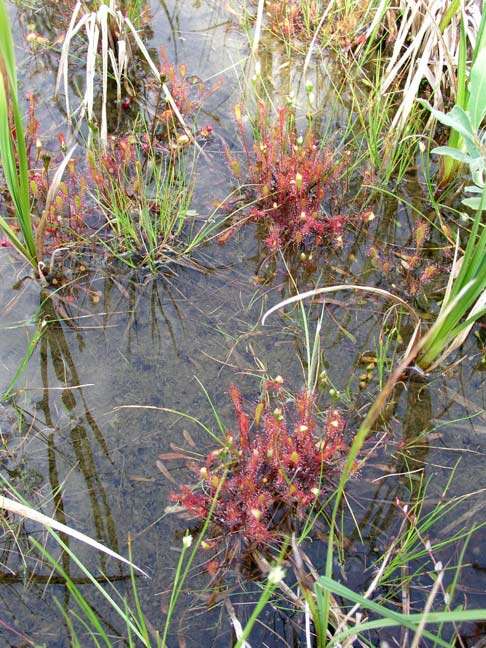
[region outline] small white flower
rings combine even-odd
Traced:
[[[186,550],[187,549],[192,545],[193,538],[191,534],[186,534],[183,538],[183,546]]]
[[[277,565],[272,567],[268,575],[268,580],[272,585],[277,585],[284,580],[285,574],[285,570],[281,566]]]

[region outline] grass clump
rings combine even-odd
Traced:
[[[454,102],[464,108],[467,101],[468,64],[475,61],[484,35],[484,13],[481,1],[472,0],[462,3],[432,3],[424,0],[414,3],[404,2],[397,6],[389,2],[369,3],[364,15],[354,27],[349,23],[348,45],[343,47],[340,42],[339,30],[329,15],[323,25],[323,33],[327,33],[326,43],[338,60],[341,60],[347,88],[353,93],[353,112],[358,116],[357,124],[354,119],[351,135],[364,138],[369,148],[368,154],[374,167],[384,174],[384,180],[388,181],[393,171],[398,171],[398,181],[402,180],[406,171],[413,165],[418,139],[426,125],[428,137],[433,138],[436,132],[436,121],[416,100],[428,99],[436,110],[443,110]],[[450,179],[454,164],[448,158],[442,168],[442,183]],[[358,16],[360,9],[350,1],[347,16]],[[451,133],[450,145],[456,147],[460,142],[458,133]]]
[[[462,164],[466,164],[469,168],[475,187],[466,187],[466,191],[473,193],[482,193],[485,183],[486,156],[485,151],[485,132],[481,128],[486,112],[486,12],[483,12],[472,57],[471,68],[467,73],[467,48],[464,22],[461,26],[461,41],[456,102],[451,111],[446,113],[433,107],[425,101],[420,101],[428,109],[437,121],[450,128],[448,145],[435,148],[432,152],[444,157],[439,176],[439,185],[444,187],[460,169]],[[472,197],[462,202],[476,210],[479,204],[479,197]]]
[[[450,163],[467,165],[474,185],[465,187],[465,192],[474,196],[463,200],[463,204],[474,209],[480,209],[481,195],[486,187],[486,131],[481,127],[486,115],[486,13],[483,22],[482,36],[478,44],[470,74],[470,79],[462,100],[454,106],[450,112],[446,113],[435,109],[425,102],[423,102],[438,121],[451,129],[448,145],[436,147],[432,152],[438,155],[445,156],[446,160],[440,179],[443,184],[454,170]]]
[[[481,13],[477,11],[477,0],[468,0],[461,11],[460,2],[431,4],[426,0],[413,3],[404,3],[399,7],[385,4],[386,10],[383,14],[383,7],[378,7],[368,31],[369,38],[363,45],[365,52],[369,50],[375,40],[385,38],[385,44],[392,49],[384,68],[379,92],[384,95],[395,87],[400,87],[402,96],[390,127],[392,132],[398,137],[405,127],[412,113],[416,99],[423,95],[424,87],[429,91],[435,108],[446,105],[450,99],[455,97],[459,87],[457,81],[458,70],[457,63],[461,58],[459,51],[461,47],[461,20],[465,20],[465,30],[469,37],[472,49],[480,29]]]
[[[192,196],[192,180],[182,155],[168,156],[154,152],[147,134],[139,136],[133,134],[120,137],[111,137],[105,150],[90,154],[89,161],[96,199],[107,222],[99,232],[99,239],[113,256],[132,267],[147,265],[154,269],[161,263],[172,257],[185,253],[204,238],[200,230],[194,230],[194,213],[190,211]]]

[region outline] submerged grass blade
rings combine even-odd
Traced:
[[[24,355],[19,365],[18,366],[14,375],[7,387],[1,396],[0,401],[5,401],[9,399],[17,382],[26,369],[33,354],[44,332],[46,324],[44,321],[40,321],[33,335],[28,344]]]
[[[142,645],[151,648],[144,643],[144,639],[139,630],[130,613],[126,613],[107,592],[89,570],[55,532],[52,532],[59,545],[80,569],[115,611],[120,618],[124,620],[138,638],[142,641]],[[78,589],[79,594],[76,598],[82,609],[87,615],[89,621],[96,627],[100,623],[97,616],[87,602],[84,597]],[[60,566],[53,556],[36,540],[31,537],[30,540],[37,549],[50,563],[57,570]],[[113,646],[110,642],[108,646]]]
[[[29,519],[40,524],[49,529],[53,529],[66,534],[106,554],[111,557],[124,563],[135,569],[144,576],[148,577],[148,574],[125,558],[112,550],[86,535],[66,525],[59,522],[55,519],[43,514],[38,511],[15,500],[0,495],[0,508]]]

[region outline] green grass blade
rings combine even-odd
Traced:
[[[21,375],[23,374],[27,367],[30,359],[45,330],[45,322],[40,322],[34,334],[29,342],[25,353],[12,379],[9,383],[6,389],[0,397],[0,401],[6,401],[11,395],[14,387]]]
[[[14,236],[10,235],[5,222],[2,227],[22,255],[28,258],[32,264],[36,265],[36,248],[30,206],[29,172],[25,136],[21,111],[19,106],[15,57],[10,23],[4,0],[0,0],[0,158],[9,192],[16,211],[16,216],[24,241],[22,246],[18,245]],[[12,135],[12,120],[14,128],[15,136]]]
[[[56,571],[66,582],[67,587],[71,594],[91,625],[103,640],[107,648],[111,648],[111,644],[97,616],[78,588],[64,569],[58,560],[56,560],[45,547],[34,538],[30,537],[31,542],[39,552],[51,565]]]
[[[403,626],[415,631],[423,618],[423,614],[404,614],[381,605],[362,596],[331,578],[322,575],[314,587],[328,591],[360,605],[380,616],[378,620],[352,626],[332,639],[330,646],[335,645],[348,636],[364,630],[395,626]],[[485,620],[486,616],[486,609],[479,609],[475,610],[458,610],[443,612],[430,613],[426,615],[426,622],[436,624],[446,622],[452,622]],[[424,632],[424,636],[442,646],[449,648],[450,644],[429,632]]]

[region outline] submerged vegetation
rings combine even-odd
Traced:
[[[484,395],[486,288],[486,9],[485,2],[258,0],[242,3],[158,3],[139,0],[53,3],[0,0],[0,216],[4,304],[3,391],[0,407],[0,523],[2,539],[0,638],[10,645],[190,647],[206,642],[243,648],[293,646],[300,648],[476,647],[486,624],[481,537],[484,533],[482,467],[485,410]],[[28,64],[15,61],[14,41],[27,28]]]

